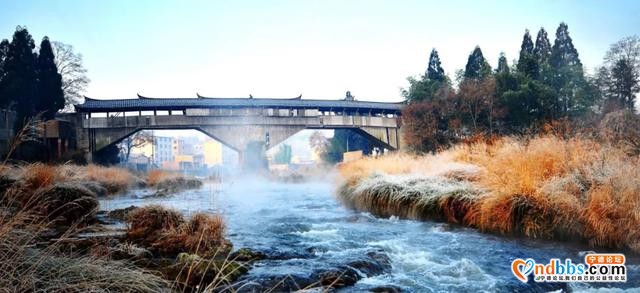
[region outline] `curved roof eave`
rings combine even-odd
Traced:
[[[366,109],[384,111],[396,111],[401,109],[404,102],[381,102],[359,101],[333,100],[322,100],[316,99],[312,100],[302,99],[300,97],[284,99],[262,98],[219,98],[205,97],[197,94],[197,98],[154,98],[142,96],[138,94],[138,98],[130,99],[94,99],[85,96],[85,102],[74,106],[78,110],[84,110],[84,112],[97,111],[127,111],[150,110],[162,110],[194,108],[236,107],[240,107],[309,108],[314,108],[329,109],[333,108]]]

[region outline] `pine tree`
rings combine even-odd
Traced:
[[[427,79],[434,81],[438,81],[440,82],[444,81],[446,77],[443,69],[441,66],[441,62],[437,51],[434,47],[430,53],[429,62],[426,74]]]
[[[2,81],[4,77],[4,65],[8,51],[9,47],[9,43],[8,40],[4,39],[0,42],[0,86],[2,86]],[[0,93],[4,92],[3,91],[1,87],[0,89]]]
[[[501,52],[500,55],[498,62],[498,65],[496,69],[496,73],[509,73],[509,69],[507,59],[504,52]]]
[[[582,64],[579,58],[579,54],[573,44],[570,35],[569,37],[568,26],[563,21],[559,26],[556,33],[556,39],[552,48],[549,62],[551,66],[557,68],[565,66],[574,66],[578,67],[582,70]]]
[[[573,44],[568,31],[568,27],[565,23],[561,23],[558,28],[556,33],[556,37],[549,60],[549,64],[551,71],[551,75],[548,79],[551,86],[556,92],[557,98],[555,109],[553,117],[557,118],[576,114],[587,109],[592,104],[588,97],[583,95],[586,84],[582,65],[577,51]]]
[[[538,76],[539,67],[535,57],[534,56],[534,46],[528,29],[524,34],[517,66],[518,71],[528,76],[533,78],[537,78]]]
[[[6,55],[4,65],[4,76],[0,82],[0,106],[14,108],[17,113],[17,119],[16,128],[21,128],[25,120],[35,114],[34,101],[37,94],[37,81],[36,56],[33,52],[35,44],[27,29],[22,27],[18,26],[9,45]]]
[[[543,27],[538,32],[535,44],[535,48],[533,49],[533,53],[537,60],[539,64],[546,63],[549,58],[551,54],[551,45],[546,31]]]
[[[529,30],[527,29],[525,32],[521,46],[520,57],[521,60],[524,55],[529,55],[533,54],[534,48],[534,44],[531,37]]]
[[[62,88],[62,79],[55,64],[53,51],[49,39],[45,36],[42,41],[40,47],[40,51],[37,60],[38,82],[38,94],[34,102],[36,112],[43,113],[43,118],[48,119],[53,118],[56,112],[64,107],[65,100]]]
[[[481,50],[479,46],[476,46],[475,48],[469,56],[468,61],[465,67],[464,78],[479,79],[487,77],[491,74],[491,68],[485,59]]]
[[[402,89],[401,94],[405,97],[407,102],[415,102],[428,101],[436,99],[442,89],[450,87],[450,82],[441,66],[441,62],[437,52],[434,48],[430,54],[428,67],[423,77],[419,79],[412,77],[407,78],[410,87],[406,89]]]

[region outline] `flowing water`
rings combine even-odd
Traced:
[[[202,189],[182,192],[167,198],[136,198],[138,191],[101,201],[101,209],[108,210],[155,203],[175,208],[188,215],[197,211],[223,213],[228,227],[228,237],[236,248],[247,247],[277,256],[273,259],[255,262],[246,278],[284,277],[288,275],[304,277],[318,270],[334,268],[365,255],[369,251],[382,249],[391,260],[391,269],[380,275],[360,279],[354,286],[343,288],[340,292],[365,291],[383,286],[391,286],[407,292],[430,292],[527,291],[531,288],[511,275],[510,264],[514,258],[531,258],[545,263],[551,258],[572,258],[574,262],[583,262],[583,255],[589,248],[582,245],[504,237],[480,233],[475,230],[442,223],[407,220],[392,218],[383,219],[344,208],[333,195],[335,187],[332,181],[300,184],[275,183],[258,180],[230,180],[222,184],[206,184]],[[640,259],[627,256],[628,283],[591,285],[570,285],[571,289],[591,290],[595,287],[617,287],[635,291],[640,291]],[[563,285],[537,286],[535,291],[548,291],[560,289]]]

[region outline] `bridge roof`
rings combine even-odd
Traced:
[[[165,110],[183,110],[187,108],[222,108],[245,107],[282,108],[296,108],[319,109],[325,111],[344,109],[355,110],[370,110],[373,112],[396,112],[402,110],[403,102],[393,103],[361,101],[306,99],[297,98],[287,99],[263,98],[213,98],[198,96],[198,98],[151,98],[138,95],[138,98],[130,99],[94,99],[85,97],[85,102],[74,106],[78,112],[111,112],[134,111]]]

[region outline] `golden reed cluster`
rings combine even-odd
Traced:
[[[554,239],[577,239],[598,247],[626,248],[640,252],[640,191],[640,158],[629,155],[616,146],[606,145],[587,138],[563,139],[552,134],[526,139],[507,137],[488,142],[464,144],[436,154],[418,157],[402,154],[366,159],[342,164],[339,169],[344,181],[339,192],[340,199],[350,207],[384,216],[394,215],[418,219],[435,219],[471,226],[487,232],[522,235],[533,238]]]

